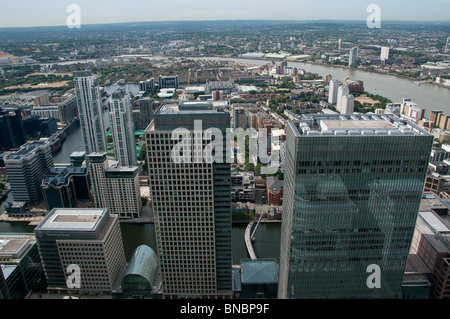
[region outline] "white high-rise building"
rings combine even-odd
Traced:
[[[337,104],[336,108],[342,115],[343,106],[342,101],[343,103],[343,98],[344,96],[349,94],[349,87],[344,85],[338,88],[337,100]]]
[[[328,102],[331,104],[335,104],[337,103],[337,99],[339,86],[340,84],[338,80],[331,80],[329,86],[329,93]]]
[[[349,59],[349,66],[355,66],[357,65],[358,51],[358,47],[354,47],[350,50]]]
[[[382,61],[387,61],[385,60],[389,59],[389,54],[390,48],[388,47],[383,47],[382,46],[381,51],[380,57]]]
[[[95,78],[90,71],[79,71],[74,73],[74,80],[77,104],[81,130],[86,154],[89,154],[95,152],[107,151],[106,137],[103,120],[103,112],[100,95],[100,89]]]
[[[107,158],[107,152],[92,153],[87,156],[89,175],[94,202],[96,207],[108,208],[112,214],[117,214],[120,219],[128,219],[140,217],[142,206],[138,170],[138,166],[131,166],[127,167],[115,165],[116,163],[111,163]]]
[[[350,94],[347,94],[342,97],[341,106],[340,114],[352,114],[354,110],[354,96]]]
[[[119,89],[113,93],[109,105],[109,112],[112,136],[114,144],[115,153],[115,157],[121,166],[136,166],[137,164],[136,146],[132,110],[129,94],[122,89]]]

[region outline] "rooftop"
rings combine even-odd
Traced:
[[[363,135],[367,136],[380,135],[386,136],[387,135],[395,136],[402,135],[426,135],[430,136],[431,134],[422,128],[411,122],[399,118],[392,114],[311,114],[309,115],[303,115],[300,120],[289,121],[288,124],[297,136],[305,135],[308,136],[337,136],[354,135],[359,136]]]
[[[15,160],[20,159],[31,156],[31,155],[35,153],[35,151],[41,147],[48,145],[48,142],[44,140],[37,140],[39,141],[35,141],[29,142],[23,145],[18,151],[9,153],[4,159],[7,160]]]
[[[6,233],[4,234],[0,234],[0,257],[7,257],[11,262],[11,259],[20,259],[28,249],[30,247],[35,243],[35,236],[32,234],[10,234]]]
[[[107,209],[99,208],[89,208],[85,209],[73,208],[54,208],[40,224],[36,228],[36,230],[63,230],[68,231],[72,230],[87,231],[91,231],[95,230],[99,222],[108,211]]]
[[[241,281],[243,284],[248,283],[278,283],[277,265],[275,259],[261,259],[257,260],[241,260]]]
[[[67,185],[71,176],[74,175],[87,175],[87,168],[83,167],[75,167],[69,166],[64,168],[56,167],[48,168],[45,173],[45,176],[41,184],[47,186],[51,185],[58,186],[63,185]]]

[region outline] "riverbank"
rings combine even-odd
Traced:
[[[445,88],[450,89],[450,87],[438,83],[431,79],[427,80],[403,75],[395,73],[383,72],[375,70],[371,70],[358,68],[335,64],[320,63],[309,60],[289,60],[288,58],[280,59],[273,59],[250,57],[252,58],[240,57],[231,57],[215,56],[211,56],[211,58],[219,58],[224,59],[228,58],[232,59],[253,60],[266,61],[269,63],[272,61],[283,61],[295,63],[303,63],[303,64],[319,66],[334,68],[338,68],[349,71],[356,71],[374,74],[380,75],[391,76],[395,77],[409,80],[413,82],[424,82]],[[194,57],[197,58],[205,58],[203,57]]]
[[[23,223],[28,223],[29,226],[37,226],[45,217],[46,216],[42,216],[22,217],[9,217],[7,213],[5,212],[0,215],[0,222],[5,222],[14,223],[18,222]]]

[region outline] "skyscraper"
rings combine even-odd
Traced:
[[[343,109],[343,105],[344,99],[343,101],[344,96],[349,95],[350,91],[349,92],[349,87],[345,85],[343,85],[338,88],[337,100],[336,103],[337,103],[336,108],[341,114]]]
[[[82,136],[86,154],[89,154],[95,152],[107,151],[106,137],[103,120],[103,110],[101,102],[100,90],[96,80],[90,71],[79,71],[74,73],[74,79],[78,112]]]
[[[357,65],[358,53],[358,47],[354,47],[350,50],[349,59],[349,66],[355,66]]]
[[[143,97],[145,98],[141,98],[138,100],[139,106],[139,127],[135,127],[136,130],[145,130],[150,123],[153,117],[153,115],[155,108],[155,100],[151,98],[147,97]]]
[[[385,61],[389,59],[390,48],[388,47],[382,47],[381,50],[380,57],[382,61]]]
[[[352,114],[354,110],[354,100],[355,102],[354,96],[350,94],[347,94],[342,97],[340,108],[341,106],[340,113],[343,114]]]
[[[287,147],[280,260],[279,298],[399,298],[401,294],[401,285],[413,235],[433,140],[433,135],[414,124],[391,115],[354,115],[313,115],[303,116],[302,120],[287,122]]]
[[[231,164],[225,160],[226,149],[216,149],[216,155],[223,160],[208,162],[204,160],[180,161],[173,157],[172,151],[180,145],[174,130],[182,128],[186,144],[192,138],[196,141],[182,151],[184,155],[201,156],[206,144],[211,143],[212,135],[208,128],[218,128],[223,134],[230,125],[230,115],[222,109],[216,109],[210,101],[189,101],[178,104],[165,104],[154,114],[154,118],[145,132],[150,176],[150,191],[154,217],[158,256],[161,269],[163,295],[167,298],[185,298],[194,297],[217,298],[230,298],[232,290],[231,221]]]
[[[109,112],[111,129],[114,145],[115,157],[121,166],[135,166],[137,162],[136,148],[135,133],[132,114],[132,111],[129,94],[122,89],[119,89],[113,93],[109,105]]]
[[[328,102],[331,104],[337,104],[338,89],[339,89],[340,82],[338,80],[334,80],[334,79],[330,81],[329,88],[329,95]]]

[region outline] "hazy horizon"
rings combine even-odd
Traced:
[[[265,21],[366,21],[371,14],[367,9],[369,5],[374,4],[378,5],[381,11],[381,20],[387,22],[449,22],[450,0],[427,0],[425,4],[423,0],[344,0],[340,1],[332,0],[323,0],[314,2],[303,0],[289,0],[277,3],[266,0],[249,0],[243,1],[233,0],[225,1],[189,0],[134,0],[130,1],[108,0],[99,0],[94,2],[86,0],[73,1],[61,0],[24,0],[1,4],[0,23],[0,28],[37,27],[65,26],[67,19],[72,12],[67,12],[68,5],[77,4],[81,10],[80,16],[82,25],[93,25],[127,23],[166,22],[217,21]]]

